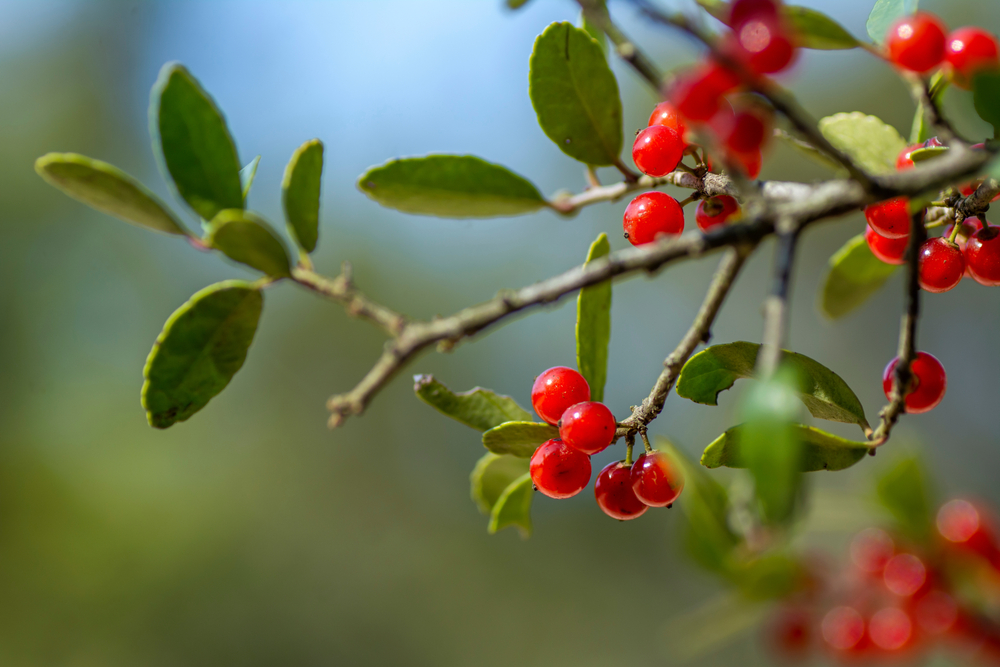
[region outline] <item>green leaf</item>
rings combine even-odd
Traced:
[[[259,154],[248,164],[241,169],[239,174],[242,187],[243,197],[245,203],[253,184],[261,157]]]
[[[684,492],[678,504],[688,524],[685,535],[685,545],[697,562],[711,571],[726,572],[730,566],[732,551],[740,541],[728,526],[728,497],[725,489],[703,469],[685,456],[668,441],[662,438],[656,438],[656,449],[665,453],[683,474],[684,482]]]
[[[748,393],[740,411],[745,422],[740,439],[740,454],[754,480],[754,488],[763,519],[769,523],[787,523],[794,515],[800,490],[804,448],[795,423],[801,408],[795,394],[798,383],[797,368],[785,361],[773,377],[754,386]]]
[[[873,255],[864,238],[864,233],[850,239],[829,261],[830,270],[820,291],[819,305],[822,312],[831,319],[842,317],[861,305],[874,293],[878,290],[899,267],[895,265],[884,263]]]
[[[282,200],[289,231],[300,247],[308,253],[314,252],[317,243],[320,201],[320,194],[324,147],[321,141],[315,139],[305,143],[295,151],[285,170],[282,186]]]
[[[922,144],[930,138],[934,130],[933,125],[927,121],[925,104],[921,100],[916,110],[911,128],[909,143],[913,145]],[[945,93],[950,85],[950,79],[945,75],[946,69],[941,69],[932,76],[928,85],[935,103],[941,105]]]
[[[917,149],[911,152],[910,155],[911,159],[915,162],[922,162],[942,155],[950,149],[945,146],[932,146]]]
[[[239,208],[245,206],[240,176],[241,168],[236,148],[221,112],[208,94],[183,66],[177,63],[167,63],[161,70],[151,95],[150,123],[154,146],[179,195],[205,220],[211,220],[221,210]]]
[[[926,543],[931,537],[934,518],[932,508],[931,494],[928,488],[927,475],[919,458],[907,458],[902,460],[880,477],[877,483],[877,492],[880,503],[890,511],[898,523],[901,530],[910,538],[920,543]]]
[[[743,597],[755,601],[776,600],[786,598],[808,581],[809,574],[797,559],[786,553],[766,553],[762,556],[738,563],[732,570],[730,577],[738,587]]]
[[[471,497],[476,502],[482,513],[490,514],[497,501],[505,489],[516,479],[528,472],[530,463],[528,459],[507,455],[500,455],[488,452],[477,463],[470,476],[471,490]]]
[[[542,130],[566,154],[582,162],[597,166],[613,165],[618,161],[623,141],[621,104],[617,82],[598,43],[584,31],[567,22],[552,23],[537,39],[530,59],[529,94]]]
[[[546,200],[531,182],[503,167],[473,156],[432,155],[424,157],[398,159],[370,169],[358,179],[358,188],[381,205],[407,213],[454,218],[481,218],[518,215],[535,211],[547,205]]]
[[[447,416],[480,431],[486,431],[508,421],[530,422],[533,416],[522,408],[510,397],[497,394],[489,390],[478,387],[463,393],[454,393],[431,375],[415,375],[414,380],[414,391],[419,398]]]
[[[820,12],[806,7],[796,6],[785,6],[784,15],[794,29],[799,46],[805,48],[823,50],[835,50],[850,49],[859,46],[859,41],[837,22]]]
[[[232,280],[212,285],[200,291],[171,315],[153,346],[143,372],[142,404],[146,411],[150,425],[161,429],[190,418],[226,387],[236,372],[242,367],[256,331],[263,304],[262,293],[248,282]]]
[[[898,156],[907,146],[906,142],[896,129],[874,116],[866,115],[860,112],[840,113],[819,120],[819,128],[822,134],[837,148],[844,152],[866,171],[874,175],[893,173]]]
[[[994,138],[1000,136],[1000,72],[993,70],[984,70],[975,74],[973,78],[973,87],[974,105],[979,117],[994,127]]]
[[[890,28],[895,21],[904,16],[914,14],[917,10],[918,0],[877,0],[868,18],[866,25],[868,34],[876,44],[882,44]]]
[[[532,480],[529,473],[525,473],[506,488],[496,502],[492,510],[488,531],[493,534],[509,526],[517,526],[523,539],[530,536],[532,528],[530,513],[532,499],[534,492]]]
[[[697,4],[707,11],[710,15],[724,23],[728,21],[730,10],[729,4],[721,0],[696,0]]]
[[[592,401],[603,402],[604,389],[607,377],[608,349],[610,340],[612,285],[610,280],[580,289],[577,302],[576,343],[577,364],[580,372],[588,382]],[[587,258],[587,263],[609,254],[611,249],[606,234],[602,233],[591,246]]]
[[[508,8],[514,10],[521,8],[529,2],[529,0],[505,0],[505,3]]]
[[[483,432],[483,445],[490,451],[497,454],[508,454],[523,458],[530,458],[538,446],[549,440],[559,438],[559,429],[549,424],[521,421],[509,421]]]
[[[185,235],[189,234],[172,212],[151,192],[134,178],[110,164],[72,153],[50,153],[37,159],[35,163],[35,170],[43,179],[66,194],[101,212],[106,213],[131,224],[170,234]]]
[[[869,453],[871,448],[868,443],[848,440],[805,425],[796,424],[797,437],[805,445],[800,469],[803,473],[823,470],[838,471],[851,467]],[[729,429],[707,446],[701,459],[701,464],[708,468],[728,467],[733,468],[746,468],[747,464],[741,450],[741,443],[744,426],[740,425]]]
[[[675,391],[680,396],[705,405],[717,405],[718,394],[732,387],[737,379],[754,377],[756,361],[760,345],[747,342],[736,342],[709,347],[690,358],[681,371]],[[813,359],[794,352],[783,351],[782,365],[792,367],[798,374],[797,394],[813,416],[822,419],[859,425],[863,429],[869,429],[862,404],[844,380],[831,370]]]
[[[265,221],[251,212],[244,211],[240,209],[229,209],[220,212],[211,222],[209,234],[205,240],[206,245],[222,252],[232,260],[247,265],[272,277],[287,277],[291,276],[289,258],[283,241]]]
[[[808,142],[804,141],[785,131],[780,129],[775,131],[775,137],[780,139],[793,148],[802,155],[827,168],[840,174],[846,175],[847,173],[841,164],[837,162]]]

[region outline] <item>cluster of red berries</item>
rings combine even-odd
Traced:
[[[964,277],[971,278],[983,285],[994,286],[1000,285],[1000,229],[988,224],[982,219],[967,219],[957,226],[949,226],[943,236],[927,239],[919,249],[918,264],[919,282],[922,289],[935,293],[946,292],[956,287]],[[881,261],[892,264],[903,264],[909,241],[910,227],[910,204],[907,198],[901,197],[866,206],[865,215],[869,225],[865,238],[873,254]],[[925,142],[905,149],[897,159],[897,170],[905,170],[914,166],[911,154],[917,149],[942,145],[936,137]],[[968,184],[959,189],[966,196],[973,192],[977,184]]]
[[[940,507],[936,521],[938,534],[931,545],[918,547],[875,527],[860,532],[850,543],[850,566],[837,578],[831,580],[818,573],[803,597],[781,609],[771,625],[771,637],[776,648],[789,657],[801,658],[819,642],[839,658],[894,661],[944,641],[979,650],[980,657],[996,660],[1000,655],[1000,636],[973,607],[963,604],[956,590],[954,574],[961,570],[967,578],[993,577],[1000,572],[1000,545],[997,534],[982,511],[966,500],[953,500]]]
[[[658,104],[651,114],[648,127],[638,133],[633,149],[633,158],[638,168],[648,175],[659,177],[674,171],[691,145],[686,142],[686,125],[676,109],[668,101]],[[653,242],[662,236],[676,236],[683,232],[685,225],[683,208],[677,200],[666,194],[654,191],[642,194],[633,199],[626,208],[623,220],[624,236],[635,246]],[[735,217],[741,212],[738,202],[732,196],[722,195],[700,201],[696,213],[696,223],[700,230],[706,231]]]
[[[590,401],[590,388],[585,378],[575,370],[567,367],[555,367],[547,370],[535,379],[531,394],[533,408],[544,421],[558,426],[560,438],[549,440],[537,448],[530,461],[530,473],[535,489],[550,497],[559,499],[575,496],[587,486],[592,474],[590,456],[604,450],[615,440],[617,423],[611,411],[602,403]],[[620,520],[635,519],[651,507],[671,506],[683,489],[683,478],[674,464],[662,452],[650,451],[643,454],[631,465],[615,461],[602,470],[595,483],[595,494],[598,505],[607,515]]]

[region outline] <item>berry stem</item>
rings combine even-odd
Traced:
[[[626,466],[631,466],[633,462],[633,450],[635,443],[635,438],[634,433],[630,433],[630,434],[626,436],[626,457],[624,462]]]
[[[653,449],[648,438],[647,432],[648,431],[644,428],[639,431],[640,436],[642,439],[645,451],[645,452],[650,454],[653,453]]]
[[[680,201],[679,204],[682,208],[691,203],[702,198],[699,192],[695,192],[688,197]]]

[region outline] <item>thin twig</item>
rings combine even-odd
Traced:
[[[682,368],[698,345],[708,342],[711,336],[711,329],[723,302],[730,291],[740,270],[755,246],[751,245],[741,245],[728,250],[719,265],[702,305],[689,329],[678,345],[664,361],[664,368],[649,394],[640,405],[634,408],[631,416],[621,422],[617,437],[623,436],[630,432],[639,431],[644,438],[645,427],[659,415],[663,408],[666,398],[673,387]]]
[[[911,220],[911,230],[907,254],[906,310],[902,318],[897,362],[894,375],[894,382],[889,404],[880,411],[881,423],[871,437],[873,448],[870,452],[874,455],[875,448],[885,443],[889,438],[892,429],[901,415],[905,412],[905,396],[909,392],[912,379],[910,365],[916,354],[916,338],[920,307],[920,290],[918,277],[919,249],[927,237],[923,219],[923,211],[914,215]]]
[[[346,311],[352,316],[367,320],[379,326],[391,336],[398,336],[403,330],[407,321],[406,317],[369,299],[353,285],[352,266],[348,262],[343,262],[340,275],[332,279],[318,274],[311,269],[303,266],[295,267],[292,272],[292,278],[295,282],[344,306]]]
[[[775,257],[774,280],[771,292],[764,304],[764,326],[761,349],[757,364],[757,375],[762,378],[769,378],[776,370],[779,365],[786,338],[788,301],[791,273],[800,232],[794,221],[783,220],[778,223],[778,246]]]
[[[902,76],[909,85],[911,95],[916,103],[918,112],[923,114],[925,118],[935,130],[943,143],[950,145],[957,140],[968,142],[961,137],[950,122],[943,115],[938,101],[929,88],[929,82],[926,78],[914,73],[902,72]]]
[[[577,0],[586,18],[603,31],[614,46],[617,54],[627,63],[660,94],[664,83],[664,77],[652,60],[636,47],[634,43],[613,23],[604,2],[598,2],[594,0]]]

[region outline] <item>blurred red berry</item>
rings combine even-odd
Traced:
[[[887,238],[901,238],[909,236],[911,223],[909,209],[909,200],[903,196],[867,206],[864,211],[866,219],[871,227],[880,235]]]
[[[797,50],[785,25],[780,19],[760,17],[753,17],[734,28],[736,56],[742,59],[753,73],[760,74],[771,74],[780,72],[788,68],[796,58]]]
[[[889,30],[885,42],[888,59],[901,68],[919,73],[928,72],[942,63],[945,58],[946,31],[942,23],[934,16],[928,13],[922,12],[905,17],[897,21]]]
[[[977,231],[965,242],[964,257],[967,264],[969,274],[979,283],[988,286],[995,286],[1000,285],[1000,229],[991,225]]]
[[[695,220],[698,227],[703,231],[707,231],[719,225],[725,224],[728,220],[740,213],[740,206],[736,199],[727,195],[721,195],[700,201],[696,210]]]
[[[668,102],[660,102],[654,109],[649,118],[648,126],[661,125],[673,129],[683,140],[686,136],[687,132],[687,128],[677,109],[673,105]]]
[[[953,596],[941,591],[932,591],[917,600],[914,614],[918,627],[924,632],[931,635],[941,635],[951,630],[955,625],[958,618],[958,608]]]
[[[654,507],[664,507],[673,503],[683,490],[684,480],[679,468],[672,463],[666,455],[660,452],[654,452],[641,454],[632,466],[631,473],[631,482],[633,490],[637,498],[646,505]]]
[[[893,556],[886,564],[883,576],[886,587],[893,593],[901,597],[910,597],[919,591],[927,581],[927,572],[926,567],[921,559],[914,555],[905,553]]]
[[[865,625],[863,617],[853,607],[841,606],[830,610],[824,617],[821,624],[821,630],[823,638],[829,646],[839,651],[847,651],[857,646],[864,636],[865,632]]]
[[[946,58],[953,71],[953,81],[957,86],[967,89],[971,88],[971,81],[976,72],[987,69],[996,69],[1000,64],[1000,51],[996,37],[986,31],[976,27],[964,27],[951,32],[946,38]]]
[[[909,244],[909,238],[904,236],[900,238],[887,238],[882,236],[869,226],[866,226],[865,239],[872,253],[881,261],[889,264],[900,265],[905,263],[904,257]]]
[[[901,609],[894,607],[888,607],[879,610],[871,618],[868,624],[868,633],[873,643],[880,648],[887,651],[897,651],[905,646],[911,639],[913,632],[913,624],[909,615]]]
[[[738,87],[740,80],[734,73],[712,61],[707,61],[690,70],[679,75],[671,88],[669,96],[671,102],[683,118],[694,121],[708,121],[718,112],[723,96]]]
[[[760,20],[775,21],[779,19],[780,3],[773,0],[735,0],[730,7],[727,25],[734,29],[738,28],[748,21],[753,20]]]
[[[851,558],[856,567],[865,573],[881,575],[884,571],[886,565],[894,554],[894,544],[892,538],[883,530],[876,528],[868,528],[857,534],[852,540],[850,547]]]

